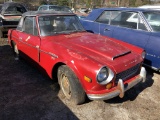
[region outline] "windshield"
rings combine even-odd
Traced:
[[[49,16],[40,16],[38,20],[39,20],[39,24],[41,33],[41,36],[49,36],[57,34],[69,34],[73,32],[80,32],[85,30],[83,28],[79,21],[77,16],[59,16],[51,15]]]
[[[13,14],[20,15],[24,13],[25,11],[26,13],[26,9],[21,5],[12,5],[10,6],[6,9],[4,14]]]
[[[151,27],[152,27],[153,31],[158,32],[160,32],[160,13],[158,12],[143,12],[144,15]]]

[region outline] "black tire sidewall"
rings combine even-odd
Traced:
[[[16,51],[15,53],[15,49],[16,43],[12,41],[12,48],[15,58],[19,58],[19,55]],[[18,51],[18,48],[17,49]]]
[[[58,81],[62,91],[62,88],[60,78],[62,74],[65,74],[67,77],[68,78],[71,90],[71,96],[69,100],[74,104],[80,104],[84,102],[85,100],[85,93],[82,87],[80,82],[79,81],[79,80],[76,76],[72,70],[65,65],[63,65],[59,67],[58,72]]]

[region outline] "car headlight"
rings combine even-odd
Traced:
[[[100,68],[97,74],[97,82],[100,84],[107,84],[108,83],[113,79],[114,75],[113,71],[105,66],[101,68]]]
[[[146,53],[144,50],[141,55],[144,60]]]

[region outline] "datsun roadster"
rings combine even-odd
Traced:
[[[59,84],[63,94],[65,95],[65,97],[75,104],[82,104],[85,100],[86,94],[90,100],[105,100],[110,99],[117,96],[123,97],[125,92],[140,82],[145,81],[146,75],[145,69],[142,65],[145,54],[144,50],[140,48],[118,40],[107,37],[86,32],[80,23],[78,17],[74,13],[43,11],[31,12],[27,12],[23,14],[19,22],[17,29],[10,29],[8,33],[8,37],[9,43],[12,48],[16,58],[21,57],[19,56],[29,58],[41,67],[48,74],[51,79],[58,79]]]

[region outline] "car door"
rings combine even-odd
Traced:
[[[151,32],[149,40],[145,48],[147,51],[146,57],[148,58],[148,62],[147,60],[148,63],[151,67],[160,69],[160,48],[159,50],[160,46],[160,15],[159,11],[144,11],[143,14],[146,19],[147,22],[151,28]]]
[[[150,36],[149,40],[145,48],[147,52],[146,56],[147,60],[147,65],[150,65],[151,67],[160,69],[160,33],[158,32],[152,32]]]
[[[40,41],[40,37],[38,35],[37,27],[36,22],[36,18],[34,17],[26,17],[24,20],[23,27],[23,31],[18,33],[20,34],[19,35],[20,47],[21,45],[20,49],[23,53],[32,59],[37,62],[39,61],[39,57]]]
[[[114,29],[114,27],[109,25],[110,13],[110,11],[104,11],[95,21],[87,20],[83,19],[85,20],[80,20],[82,24],[86,31],[87,30],[89,32],[95,33],[98,34],[106,35],[112,37],[112,33]]]
[[[115,11],[116,12],[110,11],[104,11],[98,18],[95,22],[95,24],[97,24],[96,28],[95,29],[96,32],[95,33],[107,36],[112,37],[112,34],[115,28],[116,27],[110,24],[112,19],[116,16],[117,16],[118,13]]]
[[[118,16],[114,19],[114,21],[118,21],[118,24],[116,24],[116,27],[113,33],[113,38],[117,38],[118,39],[129,43],[140,47],[144,49],[145,49],[145,47],[149,39],[150,33],[150,31],[148,31],[147,27],[144,23],[144,21],[139,14],[139,13],[136,12],[120,11]]]

